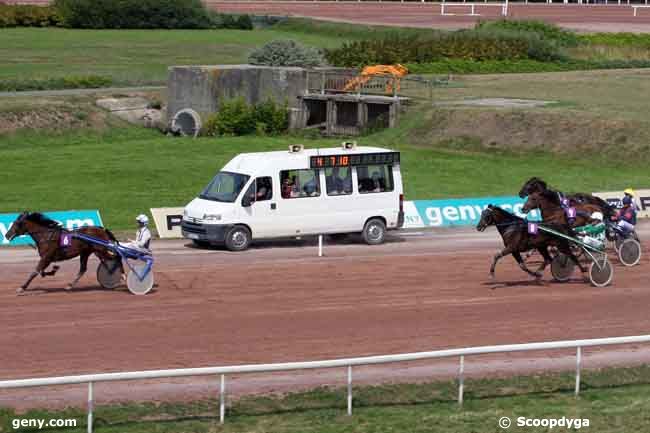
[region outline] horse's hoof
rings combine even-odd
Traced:
[[[543,274],[538,272],[537,271],[534,275],[537,280],[541,280],[543,276]]]
[[[490,279],[493,280],[495,279],[495,275],[494,273],[490,273],[489,276]]]
[[[65,289],[67,291],[71,291],[73,289],[73,285],[70,284],[66,286]]]
[[[25,290],[25,289],[21,287],[17,289],[16,288],[16,292],[19,296],[20,295],[24,294]]]

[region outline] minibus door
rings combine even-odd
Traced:
[[[279,196],[275,190],[271,177],[258,177],[252,182],[242,200],[242,205],[247,204],[251,204],[248,206],[243,206],[243,214],[242,222],[250,226],[253,238],[273,237],[277,236],[275,227],[278,223],[277,218],[277,199]]]

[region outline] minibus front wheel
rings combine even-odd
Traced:
[[[242,251],[247,250],[251,242],[251,233],[249,229],[244,226],[239,225],[233,227],[229,229],[225,237],[225,244],[227,249],[231,251]]]
[[[378,218],[372,218],[366,222],[362,234],[364,242],[370,245],[377,245],[383,243],[385,238],[386,232],[386,226],[383,220]]]

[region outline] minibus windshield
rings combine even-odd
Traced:
[[[222,202],[234,202],[250,177],[251,176],[235,173],[220,171],[201,193],[199,197],[203,199]]]

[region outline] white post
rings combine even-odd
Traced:
[[[323,255],[323,236],[322,234],[318,236],[318,257],[322,257]]]
[[[473,2],[471,5],[471,15],[475,15],[475,5]]]
[[[580,380],[581,358],[581,347],[577,347],[576,356],[576,373],[575,392],[575,396],[577,397],[579,393],[580,387]]]
[[[93,383],[89,381],[88,386],[88,404],[87,427],[87,431],[88,433],[92,433],[93,431],[93,411],[94,407],[93,394]]]
[[[441,10],[440,14],[443,15],[445,15],[444,9],[445,5],[444,4],[444,0],[443,1],[440,5],[441,6]]]
[[[347,412],[348,416],[352,416],[352,367],[348,365],[348,371],[347,392]]]
[[[225,412],[225,376],[223,373],[221,376],[220,397],[220,424],[224,424]]]
[[[464,357],[462,354],[460,357],[459,378],[458,402],[461,407],[463,403],[464,383]]]
[[[508,16],[508,12],[509,0],[506,0],[505,3],[503,11],[503,15],[506,16]],[[526,5],[528,1],[529,0],[526,0]]]

